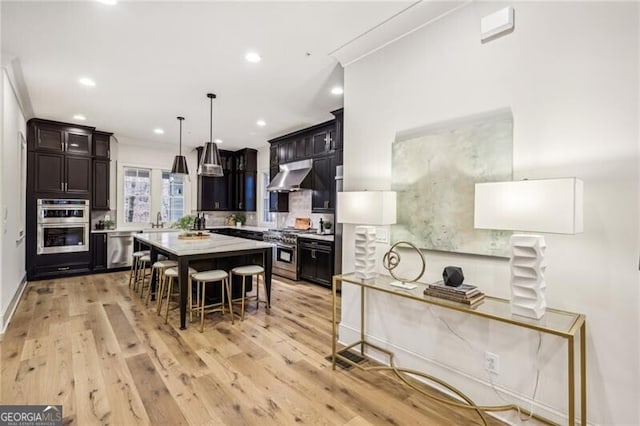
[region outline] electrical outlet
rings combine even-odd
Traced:
[[[376,242],[379,243],[389,243],[389,234],[388,229],[384,228],[376,228]]]
[[[500,360],[498,355],[487,351],[485,354],[485,370],[490,373],[495,375],[499,375],[500,365]]]

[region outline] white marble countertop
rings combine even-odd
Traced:
[[[116,228],[114,229],[106,229],[100,230],[96,229],[92,229],[90,233],[112,233],[119,232],[142,233],[148,233],[169,232],[177,232],[181,230],[174,228],[138,228],[140,229],[132,228],[134,229],[128,228]]]
[[[135,234],[134,237],[145,243],[158,247],[178,256],[184,256],[206,254],[221,253],[255,249],[272,248],[273,244],[265,242],[233,237],[217,234],[209,234],[207,239],[201,240],[196,240],[178,239],[178,233],[172,232],[156,232],[150,233]]]
[[[245,225],[241,227],[230,226],[226,225],[219,225],[217,226],[207,226],[207,229],[217,229],[226,228],[242,230],[261,232],[265,232],[273,228],[261,227],[257,226]]]
[[[311,239],[318,240],[334,242],[334,235],[332,234],[322,234],[306,233],[297,234],[299,239],[305,238],[303,239]]]

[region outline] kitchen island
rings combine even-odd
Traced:
[[[180,297],[180,326],[182,330],[186,329],[186,325],[188,281],[188,273],[189,263],[200,260],[216,259],[252,256],[261,258],[261,263],[265,271],[265,286],[268,300],[270,305],[271,295],[272,255],[272,244],[264,242],[215,234],[209,234],[206,239],[198,240],[179,239],[179,233],[171,232],[159,232],[155,233],[134,234],[136,245],[148,246],[150,250],[151,265],[157,262],[158,253],[178,262]],[[155,291],[156,282],[155,275],[151,284],[151,291]]]

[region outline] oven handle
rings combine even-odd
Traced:
[[[282,248],[294,250],[296,249],[296,246],[294,245],[289,245],[278,243],[276,243],[276,247],[278,248]]]

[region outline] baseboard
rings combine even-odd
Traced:
[[[488,380],[468,374],[436,360],[428,358],[409,349],[391,343],[375,336],[367,335],[366,337],[370,342],[393,352],[396,358],[410,359],[413,365],[419,364],[428,365],[428,369],[422,369],[433,376],[451,383],[466,383],[459,389],[473,399],[473,395],[493,394],[495,389],[509,401],[527,409],[532,409],[534,413],[559,424],[567,424],[567,414],[554,407],[531,400],[528,396],[508,388],[494,384],[492,385]],[[360,340],[360,330],[350,326],[340,323],[338,332],[339,338],[339,343],[346,346]],[[367,356],[383,364],[387,364],[388,360],[386,356],[365,351]],[[507,413],[494,412],[489,414],[509,424],[514,424]],[[455,398],[455,395],[444,388],[436,386],[432,382],[425,381],[425,383]],[[495,405],[503,405],[503,401]],[[397,366],[408,367],[404,364]]]
[[[5,332],[12,318],[15,313],[16,309],[21,298],[27,283],[26,276],[26,272],[22,278],[17,290],[14,295],[9,305],[3,315],[2,328],[0,332],[0,341],[2,341]]]

